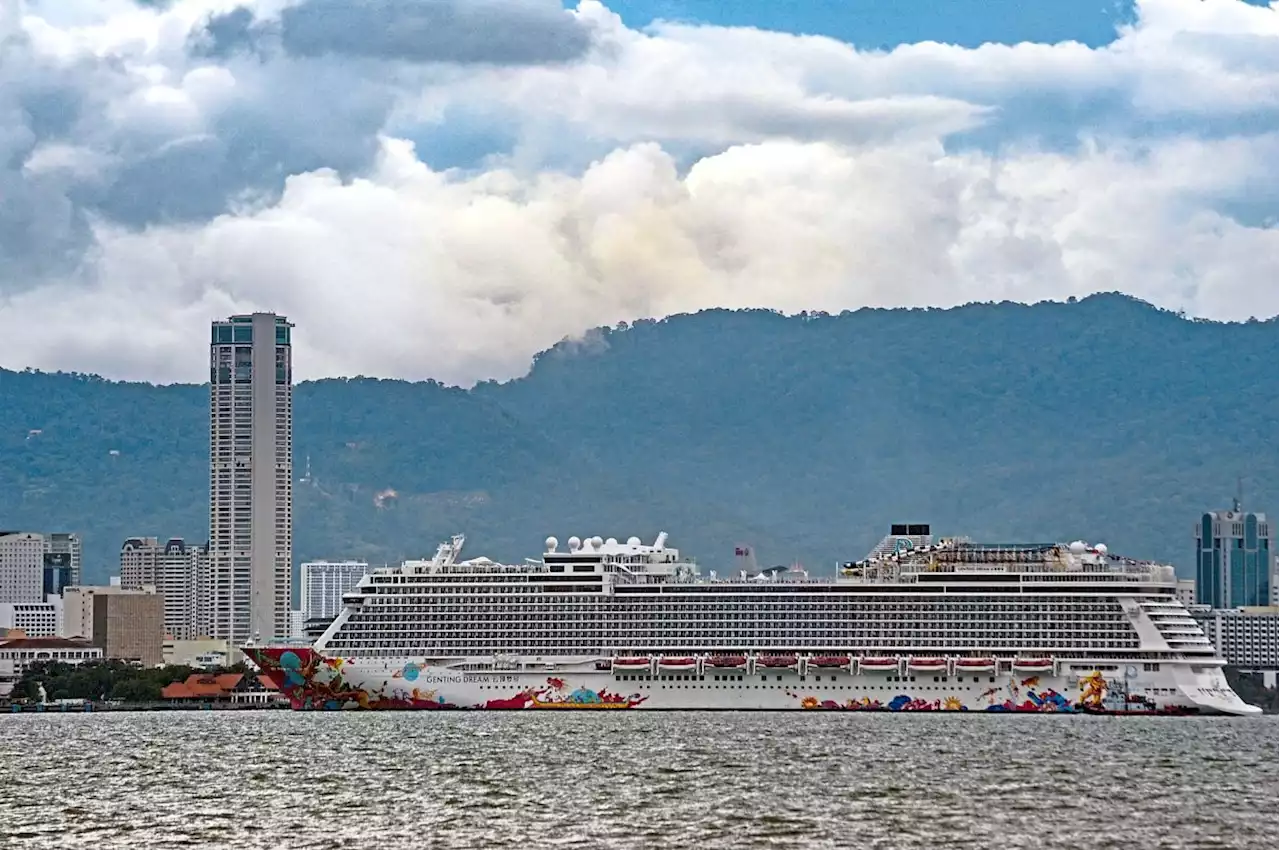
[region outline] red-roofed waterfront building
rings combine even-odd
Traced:
[[[186,680],[171,683],[162,689],[161,696],[165,701],[192,702],[267,703],[284,700],[276,687],[265,675],[245,675],[237,673],[211,674],[207,672],[189,675]]]

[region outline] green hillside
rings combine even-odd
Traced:
[[[299,384],[295,397],[295,473],[301,481],[296,488],[296,558],[359,557],[379,562],[428,553],[449,533],[466,531],[472,552],[508,559],[536,556],[546,535],[651,536],[661,530],[709,567],[729,565],[734,543],[754,542],[763,560],[823,567],[864,553],[893,521],[930,521],[937,531],[988,538],[1104,540],[1116,551],[1190,565],[1191,525],[1202,509],[1228,505],[1240,475],[1250,507],[1275,512],[1277,501],[1277,321],[1231,324],[1191,321],[1120,295],[1102,295],[1069,304],[974,305],[948,310],[865,310],[834,316],[715,310],[592,333],[541,354],[525,378],[466,391],[430,383],[344,378]],[[86,570],[93,581],[113,572],[120,541],[133,534],[202,538],[207,532],[207,387],[113,383],[92,376],[0,371],[0,527],[80,530],[86,537]]]

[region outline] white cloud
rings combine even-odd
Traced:
[[[89,181],[99,179],[111,164],[110,158],[86,147],[54,143],[48,143],[35,148],[23,163],[22,169],[24,173],[31,175],[63,174],[76,179]]]
[[[1110,45],[906,45],[889,52],[861,52],[832,40],[757,31],[664,24],[636,33],[600,4],[585,1],[576,13],[595,35],[583,61],[544,67],[421,68],[413,63],[190,57],[182,46],[209,13],[228,13],[235,3],[189,0],[147,11],[114,0],[109,4],[70,3],[41,21],[47,2],[24,18],[28,54],[0,54],[0,65],[78,85],[82,119],[48,138],[34,119],[0,131],[0,147],[19,153],[20,178],[35,220],[71,210],[69,181],[103,184],[127,170],[134,181],[80,215],[92,225],[79,267],[0,287],[2,365],[94,370],[121,377],[200,381],[205,350],[191,341],[213,317],[254,309],[278,309],[296,322],[299,373],[433,377],[461,383],[522,373],[534,352],[595,325],[716,306],[838,310],[870,305],[951,305],[976,300],[1041,300],[1118,289],[1191,314],[1232,320],[1277,313],[1276,163],[1277,11],[1226,0],[1144,0],[1137,23]],[[432,171],[387,124],[415,133],[461,105],[509,118],[519,153],[469,173]],[[182,197],[195,189],[253,202],[214,218],[123,220],[113,205]],[[998,145],[956,145],[956,132],[1000,128]],[[1049,146],[1038,139],[1052,122],[1065,123],[1078,140]],[[380,148],[368,168],[359,147],[381,133]],[[283,2],[256,4],[263,16],[278,15]],[[278,200],[269,191],[268,179],[285,181]]]

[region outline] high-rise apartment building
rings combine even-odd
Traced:
[[[43,603],[45,536],[37,533],[0,530],[0,603]]]
[[[325,562],[304,562],[300,568],[301,592],[300,596],[303,621],[320,618],[333,619],[342,609],[342,595],[353,589],[368,572],[368,563],[359,561]]]
[[[1196,549],[1196,590],[1198,603],[1216,608],[1268,606],[1272,598],[1273,550],[1269,525],[1264,514],[1243,511],[1237,498],[1231,510],[1205,512],[1195,527]]]
[[[138,589],[152,585],[164,597],[164,621],[166,633],[177,640],[193,640],[208,631],[201,615],[208,612],[201,592],[207,588],[207,576],[209,563],[207,546],[188,545],[182,538],[171,538],[162,545],[156,537],[136,537],[125,540],[120,553],[120,570],[121,588]]]
[[[212,322],[210,353],[210,511],[208,635],[240,644],[251,638],[266,639],[288,635],[291,594],[292,535],[292,391],[290,325],[285,318],[269,313],[255,313]]]

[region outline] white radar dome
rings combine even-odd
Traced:
[[[581,540],[576,536],[572,536],[568,539],[567,543],[570,550],[577,550],[581,545]]]
[[[611,546],[616,546],[618,542],[616,538],[610,537],[605,541],[606,545]]]
[[[1095,546],[1096,552],[1101,555],[1105,555],[1108,551],[1108,547],[1104,544],[1100,543]]]
[[[630,546],[639,546],[641,543],[640,537],[633,536],[628,538],[627,543]]]
[[[1082,554],[1086,551],[1087,547],[1085,543],[1078,540],[1071,543],[1069,547],[1070,552],[1077,555]]]
[[[602,538],[598,536],[592,537],[592,544],[593,548],[599,548],[602,546],[603,542]]]
[[[558,545],[557,537],[551,536],[546,539],[545,543],[547,551],[554,552]]]

